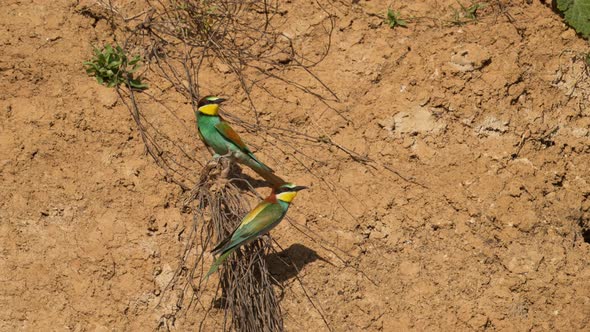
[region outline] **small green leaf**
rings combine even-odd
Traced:
[[[394,27],[399,26],[406,27],[407,25],[407,21],[403,19],[400,18],[400,14],[399,12],[395,12],[390,8],[388,8],[387,13],[387,22],[390,28],[396,28]]]
[[[575,0],[557,0],[557,8],[562,12],[564,12],[568,10],[572,5],[574,1]]]
[[[134,88],[139,89],[144,89],[148,88],[148,85],[140,82],[140,80],[136,79],[132,79],[134,80],[129,80],[129,85]]]
[[[133,65],[137,64],[140,60],[140,57],[141,56],[138,55],[134,56],[131,60],[130,62],[129,60],[129,65]]]
[[[109,63],[107,67],[110,69],[120,68],[118,67],[120,67],[122,63],[121,60],[116,60],[118,61],[113,61]]]
[[[108,87],[115,87],[124,84],[133,89],[144,89],[148,87],[147,84],[143,84],[139,78],[134,79],[131,74],[140,68],[141,57],[138,55],[133,56],[129,62],[124,50],[118,44],[114,47],[107,43],[102,50],[95,47],[93,49],[94,57],[89,61],[82,62],[86,72],[90,76],[94,76],[99,84],[105,85]]]
[[[590,1],[586,0],[557,0],[557,7],[559,11],[563,13],[566,22],[585,38],[590,37]]]

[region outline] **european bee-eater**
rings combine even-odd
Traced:
[[[215,152],[215,158],[222,156],[228,156],[252,169],[276,187],[286,182],[275,174],[274,171],[259,160],[255,156],[249,149],[244,142],[228,123],[223,120],[219,114],[219,105],[226,100],[215,96],[206,96],[199,100],[197,107],[196,115],[199,134],[204,143]]]
[[[215,261],[205,277],[205,279],[215,272],[218,268],[228,257],[233,252],[241,246],[254,240],[260,236],[267,233],[279,224],[286,214],[290,204],[300,190],[308,188],[304,186],[299,186],[289,183],[285,183],[277,188],[266,198],[261,202],[250,212],[243,218],[241,224],[234,230],[232,234],[218,244],[212,251],[213,254],[222,253]]]

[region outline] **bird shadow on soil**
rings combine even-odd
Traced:
[[[317,252],[301,244],[296,243],[281,251],[272,253],[266,256],[266,260],[268,264],[269,272],[277,282],[282,283],[296,277],[304,266],[317,260],[327,261],[316,253]]]
[[[317,254],[317,252],[301,244],[294,244],[286,249],[268,254],[265,258],[269,272],[272,277],[271,279],[279,285],[292,279],[297,277],[299,273],[304,266],[317,260],[329,262]],[[213,307],[218,309],[223,308],[227,305],[225,296],[222,294],[219,298],[215,299]]]

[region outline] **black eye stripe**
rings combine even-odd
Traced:
[[[216,101],[213,101],[208,99],[206,99],[210,97],[204,97],[199,101],[197,106],[200,107],[211,104],[216,104]]]
[[[283,192],[288,192],[292,191],[292,188],[286,187],[280,187],[276,189],[276,194],[285,193]]]

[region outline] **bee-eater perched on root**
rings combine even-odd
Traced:
[[[206,279],[217,270],[220,265],[227,259],[229,255],[241,246],[250,242],[267,233],[279,224],[286,214],[290,204],[300,190],[307,189],[305,186],[299,186],[289,183],[285,183],[277,188],[266,198],[261,202],[250,212],[243,218],[241,224],[234,230],[232,234],[218,244],[211,252],[215,254],[219,253],[221,254],[215,261],[206,275],[204,279]]]
[[[255,156],[249,149],[244,142],[228,123],[224,121],[218,113],[220,104],[226,100],[215,96],[206,96],[199,100],[197,107],[196,115],[199,134],[204,143],[215,152],[214,158],[218,158],[221,156],[227,156],[251,168],[276,188],[286,182],[275,174],[274,171],[259,160]]]

